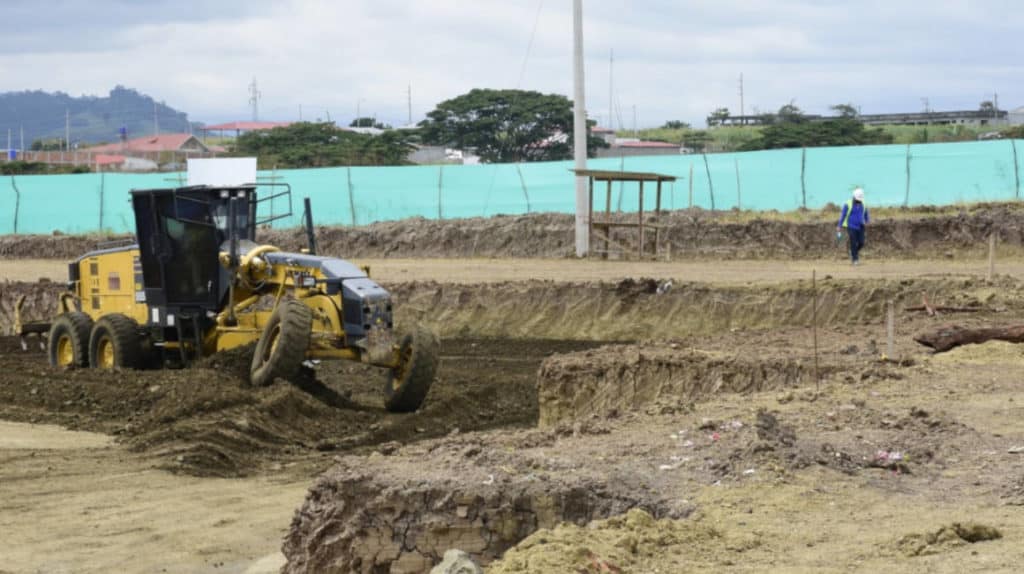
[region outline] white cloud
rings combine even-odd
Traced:
[[[491,0],[366,0],[258,2],[129,2],[105,0],[52,2],[49,10],[38,10],[38,4],[13,0],[6,14],[12,32],[0,40],[0,91],[30,89],[103,94],[117,83],[136,88],[206,121],[244,119],[249,115],[247,85],[255,75],[262,90],[262,118],[295,119],[301,105],[306,118],[327,117],[346,122],[359,109],[394,124],[406,121],[406,88],[412,84],[415,120],[441,101],[477,87],[516,87],[539,2]],[[608,105],[608,52],[615,49],[615,90],[625,124],[632,125],[632,106],[637,106],[641,126],[679,118],[698,124],[716,106],[739,109],[738,75],[744,73],[747,109],[773,110],[793,99],[808,112],[827,113],[828,105],[850,101],[870,112],[917,110],[926,95],[936,109],[970,108],[996,90],[1004,107],[1024,105],[1024,76],[1015,48],[1024,19],[1016,3],[1008,1],[763,1],[585,0],[588,108],[606,120]],[[545,0],[521,88],[571,94],[571,3],[567,0]]]

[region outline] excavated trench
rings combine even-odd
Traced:
[[[480,285],[455,285],[425,282],[393,284],[399,327],[420,323],[437,331],[444,340],[439,376],[421,412],[394,416],[381,409],[380,374],[349,363],[322,364],[314,394],[283,383],[252,390],[238,378],[248,357],[225,355],[188,370],[100,373],[86,369],[64,371],[48,368],[40,351],[22,352],[15,338],[0,339],[0,417],[59,424],[111,433],[164,468],[199,475],[240,476],[301,461],[335,465],[318,479],[295,516],[284,546],[288,572],[424,572],[450,548],[461,548],[486,564],[532,533],[565,521],[581,525],[640,507],[656,517],[685,517],[691,509],[685,485],[666,482],[644,455],[646,437],[624,434],[607,443],[608,421],[638,412],[662,417],[685,412],[696,402],[714,395],[806,386],[812,375],[808,328],[813,311],[808,281],[764,286],[719,286],[677,282],[670,291],[659,293],[660,280],[568,284],[535,281]],[[923,293],[950,305],[979,307],[989,313],[1024,314],[1024,285],[1005,277],[990,285],[976,280],[939,278],[896,281],[822,281],[817,287],[817,316],[823,339],[819,376],[851,371],[860,380],[892,373],[862,366],[879,355],[874,343],[851,348],[849,333],[866,342],[879,330],[887,300],[901,307],[919,304]],[[44,319],[55,305],[60,285],[7,283],[0,285],[0,330],[10,330],[14,300],[26,294],[26,319]]]

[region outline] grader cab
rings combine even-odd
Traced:
[[[422,403],[436,374],[437,338],[420,328],[400,338],[394,335],[391,295],[369,278],[368,271],[344,260],[316,255],[308,199],[305,218],[311,247],[295,254],[255,242],[257,229],[272,218],[257,218],[261,202],[276,200],[289,206],[288,212],[273,219],[290,216],[290,188],[259,200],[255,186],[220,187],[196,186],[168,189],[132,191],[137,242],[88,252],[69,265],[68,293],[61,297],[61,312],[48,328],[49,363],[56,366],[106,368],[156,368],[185,366],[206,355],[255,344],[249,377],[253,385],[268,385],[276,379],[295,379],[309,362],[334,359],[354,360],[388,370],[384,406],[395,412],[415,411]]]

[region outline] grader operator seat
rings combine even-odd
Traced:
[[[145,300],[151,308],[165,308],[170,312],[177,310],[191,310],[216,311],[222,307],[230,281],[230,273],[218,262],[218,254],[230,239],[231,228],[229,214],[232,199],[236,199],[235,235],[243,241],[255,240],[257,199],[254,186],[224,187],[197,186],[177,189],[138,190],[132,192]]]

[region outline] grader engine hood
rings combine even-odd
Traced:
[[[342,320],[346,337],[350,341],[365,348],[372,347],[370,339],[375,339],[384,331],[390,332],[393,325],[391,298],[389,292],[371,280],[363,270],[349,262],[339,259],[298,253],[270,252],[265,255],[265,259],[272,265],[284,264],[318,270],[325,279],[327,295],[334,297],[340,294],[342,303]]]

